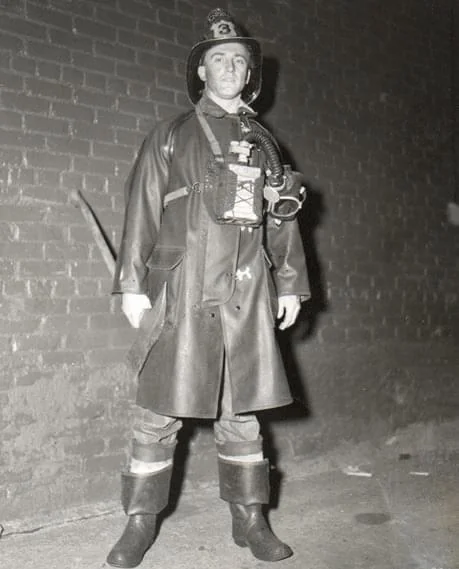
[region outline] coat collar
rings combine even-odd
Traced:
[[[229,113],[215,102],[209,97],[205,93],[203,95],[197,104],[201,109],[203,113],[212,116],[216,118],[223,118],[227,116],[236,116],[236,115]],[[238,110],[237,115],[243,114],[250,117],[254,117],[258,115],[253,109],[241,101],[241,105]]]

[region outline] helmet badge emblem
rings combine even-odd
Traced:
[[[213,23],[210,27],[213,33],[215,38],[236,37],[237,35],[234,24],[233,22],[223,20],[218,22]]]

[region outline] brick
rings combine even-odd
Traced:
[[[116,70],[116,75],[122,78],[133,79],[131,80],[142,82],[151,82],[154,76],[151,68],[149,67],[138,65],[119,63],[117,63]]]
[[[186,13],[182,12],[175,12],[167,10],[160,8],[158,11],[159,22],[166,25],[176,29],[191,29],[193,26],[193,20],[192,16]]]
[[[127,324],[126,318],[123,314],[117,313],[116,315],[110,314],[99,314],[90,317],[89,327],[100,335],[102,330],[104,332],[110,331],[117,328],[122,328],[124,336],[126,336],[126,329],[129,329],[128,322]]]
[[[0,164],[11,166],[19,166],[22,164],[23,160],[22,152],[19,150],[4,148],[0,148]]]
[[[65,155],[55,154],[49,152],[42,152],[27,150],[27,162],[30,167],[42,168],[61,171],[70,169],[71,159]]]
[[[55,62],[59,62],[63,64],[71,62],[71,57],[70,50],[64,47],[33,41],[27,41],[27,55],[35,59],[42,59]]]
[[[46,373],[42,371],[32,371],[23,375],[15,377],[15,382],[16,386],[21,387],[26,387],[34,385],[39,382],[46,381],[50,381],[52,377],[51,372]]]
[[[137,33],[133,34],[129,31],[124,30],[120,29],[118,32],[118,41],[122,44],[129,47],[143,50],[150,51],[155,49],[155,39],[148,35]]]
[[[25,83],[28,94],[37,95],[41,97],[46,97],[56,99],[70,100],[72,96],[72,91],[70,87],[58,83],[36,78],[26,78]]]
[[[54,298],[68,298],[74,296],[76,293],[76,287],[74,281],[61,279],[54,282],[53,293]]]
[[[60,259],[71,261],[86,260],[89,256],[89,249],[86,245],[65,243],[66,242],[49,242],[45,244],[45,258],[52,261]]]
[[[155,111],[156,103],[147,101],[135,100],[131,98],[127,97],[119,97],[119,108],[121,112],[131,114],[137,116],[141,115],[145,116],[154,117],[155,115]]]
[[[93,238],[91,233],[86,225],[77,225],[70,227],[70,242],[81,243],[88,244],[88,245],[93,243]],[[75,217],[75,219],[79,221],[83,219],[80,217]]]
[[[22,334],[24,335],[16,334],[15,337],[15,349],[18,351],[32,351],[55,350],[59,348],[61,338],[61,334],[51,334],[49,333],[45,335],[39,334]]]
[[[39,170],[36,176],[37,184],[40,186],[59,186],[60,178],[60,172],[54,172],[51,170]]]
[[[96,20],[103,22],[106,25],[111,26],[115,28],[125,28],[134,32],[136,31],[137,27],[137,18],[131,16],[125,13],[121,13],[104,6],[96,6],[96,11],[95,16]]]
[[[44,40],[46,39],[46,27],[44,24],[37,22],[33,22],[26,20],[22,17],[12,16],[3,13],[0,19],[0,29],[21,36],[31,37]]]
[[[65,11],[76,15],[88,18],[92,18],[94,15],[95,7],[93,2],[89,2],[80,0],[73,0],[65,3]],[[49,4],[50,8],[55,8],[62,11],[63,5],[63,0],[49,0]]]
[[[95,142],[93,146],[93,153],[95,157],[107,158],[118,161],[124,161],[132,163],[133,156],[132,149],[128,147],[117,144],[107,144]]]
[[[31,134],[26,134],[19,131],[4,131],[0,129],[0,145],[7,145],[11,147],[27,148],[42,149],[44,150],[46,146],[46,140],[43,135]]]
[[[62,46],[70,50],[75,56],[75,52],[83,52],[87,54],[92,53],[92,42],[88,38],[72,32],[71,33],[56,29],[50,29],[50,35],[51,41],[53,45]]]
[[[108,95],[100,93],[96,93],[85,89],[77,89],[74,96],[74,100],[80,104],[90,106],[91,108],[95,108],[114,109],[116,105],[116,97],[112,95]]]
[[[110,311],[110,299],[101,297],[102,298],[76,298],[70,299],[69,303],[69,307],[70,313],[75,314],[85,314],[106,313]]]
[[[98,125],[109,126],[115,128],[123,128],[127,129],[136,130],[137,126],[137,122],[136,118],[125,114],[121,112],[117,112],[104,110],[97,110],[97,121]]]
[[[73,133],[75,137],[91,140],[106,142],[113,142],[115,138],[115,134],[110,121],[106,120],[101,121],[101,117],[105,111],[96,110],[97,116],[95,124],[77,122],[73,127]],[[116,112],[112,114],[116,117]]]
[[[92,366],[104,366],[117,364],[124,364],[126,356],[126,351],[121,349],[108,349],[104,350],[100,349],[101,350],[94,350],[88,353],[87,356],[88,364]]]
[[[159,38],[166,40],[171,40],[171,38],[174,38],[175,28],[155,22],[150,21],[146,20],[139,20],[139,24],[138,28],[139,32],[146,35],[156,39]]]
[[[76,295],[81,297],[94,296],[100,296],[100,291],[99,280],[94,280],[87,279],[83,280],[76,281]],[[88,327],[93,328],[91,325]],[[88,318],[91,319],[91,317]]]
[[[19,317],[17,316],[5,318],[0,319],[2,332],[9,335],[21,333],[27,333],[38,332],[40,329],[41,317],[36,317],[32,318],[28,315],[20,314]]]
[[[36,62],[34,59],[18,55],[11,58],[11,65],[12,69],[23,74],[35,75],[36,69]]]
[[[81,157],[78,156],[74,158],[74,168],[77,172],[98,174],[105,175],[113,175],[115,172],[115,165],[112,161],[90,157],[91,158]]]
[[[84,315],[67,314],[63,315],[52,314],[44,316],[42,323],[41,328],[44,333],[48,333],[50,331],[57,331],[61,333],[61,335],[67,333],[71,330],[81,329],[82,330],[87,329],[88,316]]]
[[[47,352],[42,354],[43,364],[46,367],[58,367],[67,366],[71,367],[78,366],[82,366],[85,361],[85,356],[83,352],[78,351],[58,350],[60,351]]]
[[[107,91],[119,95],[123,95],[127,94],[128,90],[128,82],[123,79],[115,77],[109,77],[107,81]]]
[[[81,261],[70,263],[70,271],[71,277],[76,279],[89,278],[107,278],[107,270],[103,262],[104,261],[95,262]]]
[[[90,141],[74,138],[67,137],[47,136],[47,145],[50,151],[64,154],[88,156],[90,153]]]
[[[86,72],[84,84],[87,88],[99,90],[106,93],[107,80],[106,76],[98,73]]]
[[[68,134],[69,130],[69,121],[61,119],[34,115],[25,115],[25,127],[26,131],[45,133],[64,134]]]
[[[6,241],[10,241],[14,240],[17,236],[18,232],[17,226],[8,222],[4,221],[0,221],[0,239],[2,242]]]
[[[83,86],[85,76],[84,72],[76,68],[64,65],[62,71],[62,83],[68,83],[74,86]]]
[[[113,26],[106,25],[99,22],[91,19],[75,18],[74,23],[74,27],[77,31],[77,33],[85,35],[99,39],[105,39],[109,41],[116,41],[116,31]]]
[[[59,64],[46,61],[37,61],[36,70],[36,75],[41,78],[49,79],[57,81],[60,81],[61,77],[61,65]]]
[[[76,67],[96,71],[101,73],[105,73],[109,75],[113,75],[115,70],[115,62],[107,58],[97,57],[93,55],[83,53],[75,52],[73,55],[73,63]]]
[[[177,45],[166,41],[158,40],[157,43],[157,48],[160,53],[168,57],[175,58],[184,61],[186,61],[189,53],[189,49],[183,46]]]
[[[183,91],[186,86],[183,78],[176,75],[172,73],[167,73],[159,71],[156,74],[157,82],[157,86],[161,88],[172,89],[179,91]]]
[[[38,97],[24,95],[19,93],[7,92],[6,91],[2,93],[2,104],[3,108],[19,111],[43,114],[47,114],[49,107],[49,101]]]
[[[2,204],[2,219],[8,219],[10,223],[21,222],[41,222],[43,217],[43,212],[35,207],[23,205],[8,205]]]
[[[43,250],[43,245],[40,243],[30,243],[9,242],[0,244],[0,256],[5,258],[18,259],[44,259]]]
[[[115,134],[116,142],[122,145],[130,146],[136,149],[139,148],[144,139],[144,135],[142,133],[130,131],[130,130],[117,129]]]
[[[16,36],[7,34],[3,31],[0,35],[0,49],[5,50],[10,50],[14,53],[18,53],[22,51],[24,45],[23,40]]]
[[[85,331],[70,332],[67,336],[65,343],[65,347],[71,350],[75,349],[88,350],[94,350],[100,348],[106,348],[108,344],[107,336],[98,332],[94,332],[87,330],[83,330]]]
[[[76,104],[76,103],[55,102],[52,103],[51,110],[52,117],[56,117],[92,123],[94,119],[95,115],[94,111],[86,106]],[[67,127],[67,131],[62,130],[63,133],[69,132]],[[66,121],[65,121],[68,126],[68,122]]]
[[[105,208],[111,209],[111,196],[107,195],[101,195],[100,192],[102,191],[106,191],[106,184],[107,180],[105,176],[96,175],[92,174],[86,174],[85,173],[83,183],[85,190],[89,190],[92,194],[86,196],[94,207],[96,199],[97,201],[97,205],[103,204]]]
[[[71,190],[76,189],[83,189],[83,176],[81,173],[71,172],[60,172],[61,185],[64,190],[66,188]]]
[[[40,243],[44,243],[52,241],[62,241],[64,238],[64,228],[57,226],[51,226],[47,224],[26,223],[22,222],[18,227],[18,240],[22,243],[32,241],[36,241]]]
[[[138,99],[145,99],[150,100],[151,98],[150,96],[151,84],[154,83],[154,79],[152,76],[150,81],[147,83],[134,82],[130,81],[129,84],[127,94],[131,97]]]
[[[24,81],[22,77],[18,74],[7,71],[0,69],[0,88],[4,88],[13,91],[22,91],[23,89]]]
[[[119,0],[118,5],[119,10],[124,13],[137,17],[154,21],[156,20],[156,10],[150,6],[134,0]]]
[[[59,277],[66,276],[68,273],[67,263],[63,261],[46,262],[31,260],[29,261],[21,261],[19,265],[19,274],[22,278],[37,277]]]
[[[172,117],[176,115],[177,115],[177,109],[174,105],[158,104],[156,105],[157,113],[156,117],[160,120]]]
[[[37,4],[28,1],[27,8],[27,16],[29,20],[32,20],[45,23],[46,25],[64,29],[71,32],[73,25],[73,21],[72,16],[61,11],[54,10],[42,5],[41,3]]]
[[[30,315],[43,314],[66,314],[67,310],[67,299],[57,299],[45,297],[38,297],[34,298],[26,299],[24,303],[25,312]],[[45,263],[48,265],[51,263]]]
[[[142,51],[138,53],[138,62],[139,64],[150,68],[150,72],[153,76],[153,72],[157,70],[162,70],[168,72],[172,72],[174,69],[174,62],[172,58],[163,54]]]

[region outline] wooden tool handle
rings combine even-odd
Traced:
[[[92,209],[82,194],[80,190],[74,190],[71,194],[71,202],[79,207],[95,241],[111,276],[113,278],[115,271],[116,260],[111,248],[103,231]]]

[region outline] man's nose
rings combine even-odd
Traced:
[[[229,71],[233,71],[235,66],[234,65],[234,61],[230,58],[229,58],[225,60],[225,70]]]

